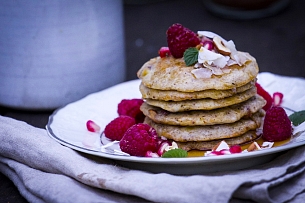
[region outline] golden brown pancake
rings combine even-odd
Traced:
[[[232,105],[240,103],[245,101],[256,95],[256,87],[252,87],[244,92],[239,93],[227,98],[219,99],[215,100],[211,99],[199,99],[195,100],[177,101],[164,101],[158,100],[146,99],[146,102],[150,105],[162,108],[163,109],[172,112],[190,111],[193,110],[209,110],[226,107]]]
[[[255,80],[252,81],[240,87],[235,88],[227,90],[218,90],[212,89],[200,91],[192,92],[183,92],[172,90],[162,90],[152,89],[145,86],[144,86],[142,82],[140,86],[140,91],[142,95],[142,98],[146,99],[150,99],[166,101],[181,101],[186,100],[201,99],[206,98],[217,99],[221,99],[227,97],[233,96],[235,94],[243,92],[249,89],[255,85]]]
[[[216,140],[235,137],[239,136],[245,133],[250,130],[254,130],[260,127],[262,122],[262,118],[264,115],[264,111],[260,110],[249,118],[243,118],[236,122],[228,124],[213,125],[207,126],[179,126],[159,124],[154,122],[150,119],[146,117],[144,122],[148,124],[156,130],[159,136],[162,136],[172,140],[181,142],[196,141],[207,141]]]
[[[265,106],[266,102],[261,96],[257,95],[244,102],[230,106],[213,110],[207,111],[191,111],[179,112],[175,113],[169,112],[160,108],[152,106],[144,102],[140,108],[144,115],[148,117],[156,123],[171,125],[191,126],[200,125],[211,125],[220,124],[231,123],[235,122],[239,120],[243,117],[253,114],[259,110],[264,106]]]
[[[184,92],[188,92],[201,91],[209,89],[224,90],[233,89],[244,85],[255,79],[259,70],[255,58],[246,53],[251,60],[247,62],[241,67],[238,65],[233,65],[229,67],[231,71],[220,76],[212,75],[211,78],[196,78],[191,72],[194,68],[194,66],[186,66],[183,58],[177,59],[170,57],[166,57],[162,58],[158,57],[152,59],[145,63],[137,73],[138,77],[143,80],[142,81],[145,86],[149,88],[161,90],[174,90]]]

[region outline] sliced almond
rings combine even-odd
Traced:
[[[215,145],[212,149],[212,151],[220,151],[224,149],[229,149],[230,148],[228,144],[224,141],[219,142],[216,146]]]
[[[253,142],[247,149],[248,152],[254,151],[261,150],[261,148],[258,144],[257,142]]]
[[[272,147],[274,144],[274,142],[263,142],[261,148],[263,149],[267,149],[272,148]]]
[[[221,39],[219,37],[215,36],[213,39],[213,41],[218,52],[223,55],[228,56],[232,53],[231,52],[229,48],[225,46]]]

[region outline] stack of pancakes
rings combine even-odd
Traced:
[[[267,103],[262,97],[257,94],[255,83],[257,75],[259,70],[256,61],[251,55],[247,56],[251,59],[241,66],[237,65],[230,66],[230,72],[219,76],[213,75],[209,78],[197,78],[190,72],[195,68],[192,66],[186,66],[184,60],[171,57],[162,58],[158,57],[152,59],[144,64],[137,74],[142,81],[140,88],[141,95],[145,101],[141,107],[141,110],[146,117],[144,122],[155,128],[159,136],[162,136],[175,141],[179,147],[187,151],[192,149],[205,150],[209,150],[221,141],[224,140],[230,145],[247,143],[257,139],[259,135],[256,131],[261,125],[263,117],[265,113],[261,108]]]

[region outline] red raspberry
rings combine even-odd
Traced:
[[[141,110],[140,111],[140,107],[144,101],[141,99],[123,99],[118,105],[118,114],[121,115],[126,115],[132,117],[136,120],[136,123],[141,123],[143,122],[145,117]]]
[[[271,108],[273,101],[273,100],[271,96],[267,91],[263,89],[261,85],[259,83],[255,83],[257,90],[257,94],[258,94],[264,98],[267,102],[267,104],[262,108],[266,111]]]
[[[182,58],[185,51],[187,49],[191,47],[196,47],[199,43],[200,45],[200,40],[195,33],[187,28],[184,27],[180,24],[176,23],[169,27],[166,33],[167,35],[167,40],[169,49],[172,55],[176,58]]]
[[[292,127],[291,122],[288,117],[285,111],[282,107],[274,106],[267,110],[263,126],[263,139],[273,142],[276,141],[280,141],[285,140],[291,137],[292,135]]]
[[[121,140],[119,144],[122,151],[127,153],[133,156],[141,156],[141,157],[145,156],[145,155],[147,151],[156,152],[158,148],[158,137],[156,132],[155,129],[146,124],[142,123],[140,123],[134,125],[128,129]]]
[[[121,140],[124,134],[128,129],[129,128],[135,124],[135,119],[131,117],[127,116],[119,116],[113,120],[106,126],[104,131],[105,137],[106,137],[112,140]]]

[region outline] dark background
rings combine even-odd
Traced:
[[[203,30],[208,30],[219,34],[226,39],[234,41],[238,50],[244,51],[248,52],[256,58],[261,72],[266,71],[277,74],[290,76],[305,77],[305,0],[292,0],[288,6],[280,12],[274,15],[262,18],[249,20],[239,19],[231,19],[220,17],[210,12],[204,5],[204,0],[162,0],[156,1],[126,0],[124,6],[126,53],[126,63],[127,71],[126,80],[136,79],[136,72],[146,61],[153,57],[156,57],[161,46],[167,46],[166,39],[166,31],[168,27],[174,23],[180,23],[194,31]],[[0,106],[0,115],[2,115],[25,121],[34,126],[44,128],[52,111],[40,112],[21,111]],[[13,183],[0,173],[0,203],[5,202],[27,202],[20,195]]]
[[[169,0],[146,4],[129,4],[125,6],[125,24],[127,72],[127,80],[135,79],[137,70],[148,60],[153,57],[157,56],[160,46],[167,46],[166,37],[166,31],[171,24],[176,23],[180,23],[186,27],[196,32],[200,30],[212,31],[220,35],[227,40],[233,40],[238,50],[248,52],[256,58],[261,72],[266,71],[283,75],[305,77],[305,1],[301,0],[292,0],[288,6],[276,15],[264,18],[251,20],[234,20],[221,18],[210,13],[206,8],[204,4],[204,0]]]

